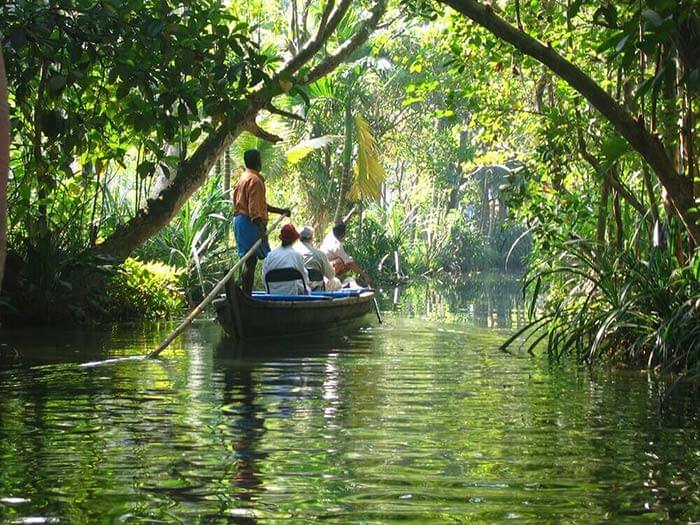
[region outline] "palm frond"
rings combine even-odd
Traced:
[[[385,178],[385,174],[380,161],[373,132],[369,124],[362,116],[359,115],[354,118],[357,138],[358,156],[356,164],[352,187],[348,195],[351,200],[357,201],[363,199],[378,199],[381,193],[381,185]]]
[[[301,141],[290,149],[286,151],[285,155],[286,161],[289,165],[296,165],[309,155],[312,152],[322,148],[332,143],[342,140],[342,137],[338,135],[325,135]]]

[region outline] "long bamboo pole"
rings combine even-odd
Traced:
[[[212,300],[218,296],[225,285],[245,261],[253,255],[262,241],[262,236],[253,245],[244,255],[217,284],[210,292],[175,329],[163,341],[158,347],[147,356],[150,359],[155,358],[172,343],[172,341],[178,337],[204,309]],[[283,215],[267,229],[266,235],[275,229],[278,225],[286,217]]]

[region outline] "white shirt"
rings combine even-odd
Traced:
[[[301,254],[294,249],[294,244],[286,247],[281,246],[272,250],[266,257],[263,262],[263,277],[271,270],[286,268],[293,268],[298,270],[303,277],[303,283],[301,280],[269,283],[269,292],[275,294],[300,295],[304,295],[309,293],[309,286],[308,273],[304,265],[304,260]]]
[[[325,253],[329,261],[333,261],[335,259],[340,259],[346,264],[351,262],[352,258],[347,254],[339,240],[335,236],[332,231],[324,238],[324,239],[319,248],[324,253]]]
[[[340,289],[341,285],[340,281],[335,277],[335,271],[331,265],[326,255],[320,250],[313,247],[310,242],[301,241],[295,245],[295,249],[303,256],[306,269],[315,269],[321,272],[324,278],[323,281],[310,281],[310,285],[313,290],[319,289],[322,285],[327,291],[331,291]]]

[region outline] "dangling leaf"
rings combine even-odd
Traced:
[[[366,120],[359,115],[355,117],[355,125],[357,140],[358,152],[358,156],[354,171],[353,183],[348,196],[351,200],[370,199],[378,199],[381,193],[381,185],[385,178],[385,174],[380,161],[376,146],[376,142],[371,129]]]

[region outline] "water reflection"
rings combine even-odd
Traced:
[[[494,274],[454,281],[432,281],[405,286],[397,286],[392,289],[384,291],[382,304],[383,308],[390,308],[405,315],[423,317],[429,319],[467,323],[483,328],[502,328],[509,329],[522,326],[525,321],[525,309],[522,297],[520,281],[515,276],[508,274]]]
[[[322,520],[334,523],[542,522],[625,522],[694,521],[700,513],[700,414],[696,394],[678,389],[664,407],[657,402],[665,392],[639,372],[589,372],[566,363],[553,364],[544,359],[517,359],[496,350],[508,331],[486,327],[517,323],[517,306],[506,301],[500,314],[499,299],[476,287],[474,292],[440,298],[424,288],[398,290],[396,305],[380,326],[370,318],[343,333],[243,345],[226,340],[215,323],[199,322],[161,361],[135,361],[88,369],[75,366],[81,355],[72,353],[68,364],[42,363],[40,357],[52,344],[45,339],[24,337],[20,362],[0,372],[0,523],[34,517],[57,518],[64,522],[303,523]],[[159,337],[142,331],[91,339],[99,348],[86,348],[84,360],[143,352],[157,344]],[[382,299],[386,311],[394,301],[393,290]]]
[[[234,459],[234,467],[231,479],[232,496],[240,502],[239,509],[254,508],[251,504],[254,500],[254,495],[262,490],[262,480],[260,476],[260,464],[266,457],[266,453],[259,451],[259,444],[265,432],[263,411],[256,401],[256,387],[253,375],[253,368],[247,367],[230,367],[224,370],[224,391],[222,412],[227,415],[231,416],[230,429],[234,437],[231,445],[235,454]],[[242,523],[256,523],[254,516],[237,516],[237,520]]]

